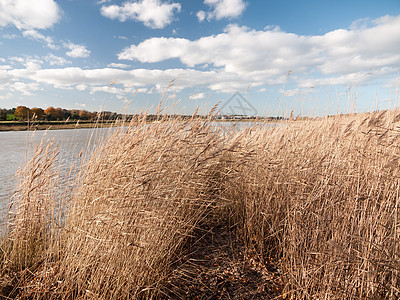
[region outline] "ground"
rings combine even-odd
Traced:
[[[280,271],[274,262],[262,263],[256,256],[246,252],[243,243],[236,239],[233,230],[224,226],[213,226],[212,224],[203,226],[198,231],[193,239],[193,243],[189,245],[189,254],[182,260],[178,263],[176,268],[169,280],[166,293],[170,299],[278,299],[282,297],[282,284]]]

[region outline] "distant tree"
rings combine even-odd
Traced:
[[[30,109],[28,107],[24,106],[18,106],[15,111],[14,114],[15,118],[19,120],[25,120],[30,119],[31,115],[30,113]]]
[[[61,108],[59,107],[55,109],[56,119],[58,120],[62,120],[67,119],[64,116],[64,110]]]
[[[90,118],[90,113],[88,111],[84,110],[80,110],[79,113],[79,115],[80,119],[85,120],[91,119]]]
[[[71,119],[75,119],[75,120],[80,118],[79,115],[79,110],[74,109],[76,110],[71,110],[70,115],[71,113]]]
[[[6,120],[8,121],[15,120],[15,116],[14,115],[16,108],[11,108],[13,109],[8,109],[6,110],[7,114]]]
[[[0,120],[3,121],[7,120],[7,110],[5,109],[0,109]]]
[[[57,118],[57,113],[54,107],[48,107],[44,112],[46,116],[46,119],[50,121],[58,119]]]
[[[66,109],[62,109],[63,115],[64,120],[68,120],[66,119],[71,118],[71,111]]]
[[[30,111],[32,115],[32,117],[37,119],[38,120],[43,120],[45,116],[45,113],[43,109],[41,108],[34,108],[30,109]]]
[[[16,119],[15,118],[14,113],[10,114],[7,114],[6,120],[8,121],[12,121]]]
[[[117,118],[117,114],[114,112],[107,111],[103,111],[102,113],[101,111],[101,118],[105,120],[115,120]]]
[[[89,112],[89,119],[92,120],[96,120],[98,117],[98,113],[96,112]]]

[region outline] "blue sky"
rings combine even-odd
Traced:
[[[45,108],[49,106],[84,109],[92,111],[106,110],[133,113],[146,109],[153,113],[162,98],[164,112],[191,114],[198,106],[201,112],[206,112],[219,101],[225,102],[236,92],[240,92],[260,115],[288,115],[293,108],[295,114],[318,115],[389,108],[399,104],[400,32],[400,0],[331,1],[265,0],[147,0],[127,1],[105,0],[0,0],[0,107],[9,108],[19,105]]]

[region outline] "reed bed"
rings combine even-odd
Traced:
[[[263,263],[273,260],[278,266],[284,286],[280,297],[286,299],[396,299],[400,297],[399,225],[400,157],[400,111],[386,111],[373,113],[331,117],[305,121],[291,121],[280,126],[269,127],[259,124],[245,130],[224,130],[212,124],[212,119],[169,120],[165,117],[154,123],[146,125],[145,116],[134,120],[129,126],[116,131],[83,163],[71,193],[59,193],[54,163],[57,157],[57,149],[42,144],[21,175],[21,187],[14,196],[7,232],[1,244],[1,294],[6,297],[62,299],[121,299],[166,298],[165,287],[169,277],[193,241],[194,231],[206,224],[229,224],[235,231],[236,238],[244,242],[249,256],[255,256]]]

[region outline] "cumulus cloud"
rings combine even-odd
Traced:
[[[276,28],[267,28],[263,30],[251,30],[247,28],[231,25],[222,33],[193,40],[178,38],[152,38],[123,50],[119,55],[120,59],[135,60],[145,63],[155,63],[174,58],[180,60],[185,67],[164,70],[150,69],[134,69],[124,68],[124,64],[109,64],[108,68],[94,69],[85,69],[73,67],[40,69],[42,63],[39,58],[9,57],[5,63],[11,67],[0,68],[0,78],[2,82],[30,82],[42,85],[51,85],[57,88],[84,90],[94,93],[102,91],[119,95],[132,91],[132,87],[145,87],[156,86],[155,90],[162,91],[174,78],[177,89],[194,88],[202,85],[216,92],[232,92],[248,88],[249,84],[260,92],[264,92],[267,85],[280,85],[285,81],[288,70],[294,70],[290,76],[291,90],[301,92],[312,87],[353,83],[366,83],[377,79],[395,75],[400,64],[400,16],[394,17],[387,16],[372,21],[366,26],[335,30],[323,35],[305,36],[284,32]],[[115,78],[119,78],[113,89],[104,88]],[[192,98],[204,96],[199,93],[191,96]]]
[[[198,19],[199,22],[203,22],[205,20],[206,16],[206,12],[201,10],[199,11],[198,11],[196,15]]]
[[[68,60],[63,57],[61,57],[51,54],[48,55],[44,57],[46,58],[44,58],[49,64],[53,66],[53,65],[62,66],[67,64],[71,64],[72,62]]]
[[[108,67],[115,68],[123,68],[121,69],[129,68],[130,66],[130,65],[119,63],[111,63],[107,65]]]
[[[69,42],[70,43],[66,43],[63,45],[71,51],[66,52],[66,55],[73,58],[86,58],[90,56],[91,51],[87,49],[86,48],[84,45],[79,45]]]
[[[126,21],[130,19],[136,21],[143,22],[145,26],[155,29],[162,29],[173,21],[174,13],[179,13],[181,10],[181,3],[176,3],[164,2],[160,0],[142,0],[135,2],[125,2],[120,6],[118,5],[102,6],[101,11],[102,15],[111,19],[117,19],[122,22]]]
[[[20,37],[16,34],[4,34],[1,36],[5,39],[10,39],[10,40],[19,38]]]
[[[327,80],[318,79],[312,83],[318,85],[323,85],[329,82],[340,82],[351,79],[363,80],[368,78],[365,74],[370,73],[379,74],[391,72],[391,67],[397,67],[400,63],[400,16],[393,17],[387,16],[373,21],[366,27],[334,30],[324,35],[308,36],[299,35],[282,31],[278,28],[267,28],[263,30],[253,30],[235,25],[229,25],[223,33],[194,40],[179,38],[151,38],[123,50],[117,57],[122,60],[135,60],[145,63],[154,63],[174,58],[179,59],[186,67],[198,68],[207,63],[212,68],[222,69],[224,73],[243,78],[249,78],[255,83],[260,85],[278,78],[282,79],[288,70],[294,70],[295,74],[302,74],[302,85],[306,82],[303,77],[310,76],[316,72]]]
[[[244,11],[247,5],[247,3],[242,0],[204,0],[204,3],[209,6],[211,10],[207,12],[201,10],[196,14],[199,21],[202,22],[207,18],[207,20],[215,19],[219,20],[225,18],[235,18],[241,15]]]
[[[132,86],[141,87],[153,86],[156,82],[156,89],[161,92],[169,85],[172,80],[176,79],[176,89],[181,90],[185,88],[192,88],[205,83],[211,90],[231,92],[236,90],[245,88],[249,81],[245,81],[237,76],[233,76],[222,71],[218,72],[214,71],[199,71],[191,69],[178,69],[156,70],[143,69],[125,70],[113,68],[93,69],[83,69],[75,67],[69,67],[65,68],[43,69],[24,69],[0,70],[0,79],[3,75],[5,81],[22,80],[30,80],[37,83],[51,85],[57,88],[68,89],[75,88],[80,90],[83,86],[88,88],[99,87],[108,86],[113,77],[119,79],[113,87],[121,86],[132,92]],[[99,91],[97,88],[93,91]]]
[[[33,29],[29,29],[22,32],[23,37],[29,38],[31,39],[45,43],[48,48],[55,50],[53,49],[58,49],[59,47],[55,45],[54,41],[52,37],[46,36]]]
[[[20,64],[31,70],[36,69],[40,69],[42,64],[43,64],[43,61],[37,57],[25,56],[27,57],[9,57],[8,59],[13,66],[17,64]]]
[[[13,68],[9,65],[0,65],[0,70],[9,70]]]
[[[13,25],[19,29],[45,29],[51,27],[59,21],[61,11],[55,0],[37,0],[33,1],[29,0],[0,0],[0,28],[9,25]]]
[[[8,91],[4,98],[5,99],[9,98],[10,95],[13,95],[14,92],[18,92],[23,95],[26,96],[31,96],[36,91],[38,91],[42,89],[39,84],[34,82],[26,83],[22,81],[13,81],[2,85],[0,88],[0,91]]]
[[[190,96],[189,99],[191,100],[195,100],[204,99],[205,95],[205,94],[201,92],[202,93],[196,93]]]

